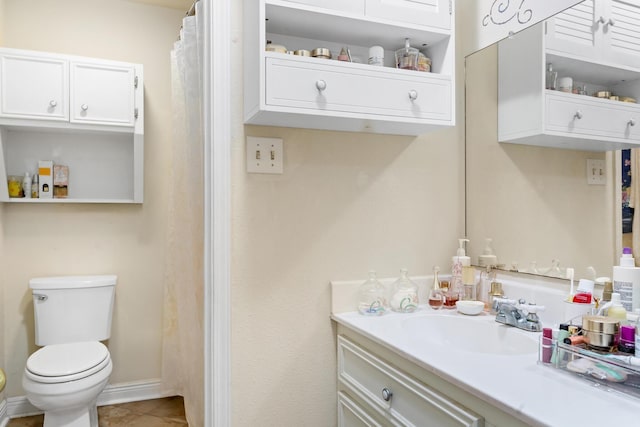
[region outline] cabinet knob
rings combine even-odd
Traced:
[[[636,120],[632,118],[632,119],[629,120],[628,123],[629,126],[635,126],[636,124]]]
[[[49,103],[50,107],[56,107],[57,105],[57,101],[53,100],[52,99]]]
[[[578,119],[582,119],[583,117],[583,113],[579,110],[575,113],[574,118]]]
[[[415,90],[410,90],[408,93],[409,99],[412,101],[416,100],[418,96],[418,92]]]
[[[325,90],[327,86],[326,82],[323,80],[317,80],[315,85],[316,85],[317,90],[321,92]]]
[[[388,388],[386,387],[382,389],[382,397],[384,401],[389,402],[391,399],[393,395],[392,391]]]
[[[610,26],[614,26],[616,21],[612,18],[611,17],[608,21],[608,25]]]
[[[604,17],[605,16],[600,16],[599,20],[598,21],[599,23],[604,24],[605,24],[606,20]]]
[[[83,104],[82,103],[81,108],[83,111],[87,111],[88,110],[88,106],[87,104]]]

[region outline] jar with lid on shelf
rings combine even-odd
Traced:
[[[419,53],[418,49],[411,47],[409,38],[405,38],[405,45],[403,48],[396,50],[395,55],[396,64],[396,68],[401,69],[414,70],[418,70],[418,63]]]
[[[358,311],[361,314],[369,316],[379,316],[383,314],[387,311],[387,306],[386,291],[382,284],[377,279],[375,271],[371,270],[368,274],[368,279],[360,286],[359,295]]]
[[[419,301],[418,298],[418,287],[414,282],[409,279],[407,269],[400,269],[400,276],[393,284],[390,305],[392,310],[397,312],[410,313],[417,310]]]
[[[22,177],[18,176],[10,175],[7,180],[8,182],[8,194],[10,198],[18,198],[23,197],[22,188]]]

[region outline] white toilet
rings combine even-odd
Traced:
[[[33,405],[44,411],[44,427],[98,427],[96,400],[106,385],[112,370],[112,364],[109,351],[100,341],[108,339],[110,335],[115,288],[118,276],[112,275],[98,276],[76,276],[37,278],[30,280],[29,284],[33,294],[35,325],[35,344],[43,347],[31,355],[27,361],[22,383],[28,399]]]

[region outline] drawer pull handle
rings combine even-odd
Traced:
[[[382,397],[384,401],[389,402],[391,399],[393,395],[392,391],[388,388],[386,387],[382,389]]]
[[[57,102],[55,100],[51,100],[49,103],[50,107],[55,107],[57,106]]]
[[[583,113],[579,110],[575,113],[574,118],[581,119],[583,118]]]
[[[89,107],[88,106],[87,104],[83,104],[82,103],[81,108],[83,111],[87,111]]]
[[[418,95],[417,91],[415,90],[410,90],[408,94],[409,98],[411,101],[415,101],[417,99]]]
[[[325,90],[327,86],[326,82],[323,80],[317,80],[315,84],[317,89],[321,92]]]
[[[629,126],[635,126],[636,124],[636,120],[632,118],[632,119],[629,120],[628,123]]]

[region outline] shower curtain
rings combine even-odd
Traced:
[[[162,382],[165,392],[184,396],[187,420],[191,426],[204,426],[204,389],[203,318],[204,284],[203,259],[204,254],[203,179],[203,148],[201,104],[202,83],[201,66],[202,60],[203,22],[200,2],[196,4],[195,15],[184,18],[179,40],[174,45],[171,55],[172,85],[173,137],[170,167],[169,214],[165,269],[165,289]]]

